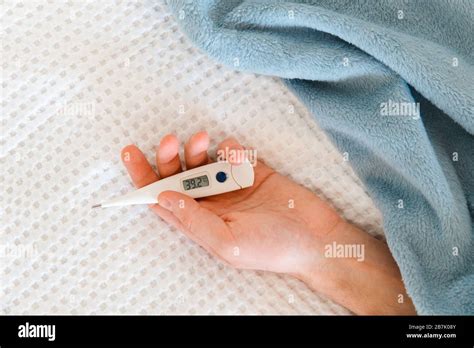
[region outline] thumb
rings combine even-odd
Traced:
[[[169,210],[179,221],[184,232],[192,239],[208,250],[215,253],[220,254],[225,251],[230,244],[230,237],[229,228],[225,222],[218,216],[209,210],[203,207],[194,199],[186,195],[173,191],[163,191],[158,198],[158,204],[165,209]]]

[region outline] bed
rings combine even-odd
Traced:
[[[327,200],[347,219],[374,235],[383,238],[381,216],[352,170],[318,127],[306,109],[286,88],[279,79],[236,72],[215,63],[194,47],[180,31],[163,1],[14,1],[6,0],[3,4],[2,122],[1,145],[2,211],[0,304],[1,314],[351,314],[348,310],[315,293],[301,282],[288,276],[264,272],[236,270],[223,264],[142,206],[91,210],[93,204],[133,189],[120,160],[120,148],[134,142],[152,159],[154,147],[165,134],[173,132],[183,141],[195,132],[206,129],[213,140],[212,147],[227,136],[233,135],[246,145],[256,148],[260,159]]]

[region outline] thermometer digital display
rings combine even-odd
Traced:
[[[209,186],[209,180],[207,176],[208,175],[203,175],[197,177],[183,180],[183,186],[186,191],[198,188],[205,187]]]
[[[238,165],[234,165],[227,162],[216,162],[189,170],[160,180],[120,197],[104,202],[93,207],[104,207],[122,206],[138,204],[154,204],[158,203],[158,197],[161,192],[166,191],[175,191],[183,193],[193,198],[200,198],[224,193],[246,188],[252,186],[254,182],[254,170],[252,164],[247,161]]]

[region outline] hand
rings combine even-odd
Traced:
[[[219,195],[203,198],[197,201],[181,193],[169,191],[161,193],[158,198],[159,203],[149,207],[164,220],[179,229],[209,252],[235,267],[292,274],[305,282],[311,287],[358,314],[415,314],[414,307],[404,288],[398,268],[386,244],[343,220],[330,206],[308,190],[274,171],[259,160],[255,168],[255,181],[252,187]],[[141,187],[182,171],[179,155],[179,140],[173,135],[166,135],[156,149],[156,163],[158,174],[154,171],[141,151],[133,144],[122,149],[122,159],[136,187]],[[204,131],[191,137],[185,145],[185,162],[188,170],[208,163],[209,136]],[[325,248],[333,243],[365,246],[362,263],[350,257],[328,258],[325,254]],[[225,153],[244,150],[235,139],[231,138],[222,142],[217,148]]]
[[[235,267],[249,269],[265,270],[300,275],[320,258],[318,251],[321,237],[329,233],[341,220],[335,211],[311,192],[278,173],[259,161],[255,168],[255,184],[249,188],[196,200],[177,192],[163,192],[159,197],[159,204],[152,205],[151,209],[163,219],[183,232],[209,252]],[[178,152],[179,148],[178,139],[173,135],[166,135],[156,149],[156,164],[159,174],[155,173],[152,168],[138,148],[132,145],[125,147],[122,152],[123,161],[137,187],[142,187],[158,180],[178,173],[182,170]],[[201,132],[191,137],[185,145],[185,162],[188,169],[207,164],[209,160],[208,152],[209,140],[207,133]],[[243,147],[233,138],[224,141],[218,146],[218,150],[242,151]]]

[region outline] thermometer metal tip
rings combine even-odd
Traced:
[[[95,208],[102,207],[102,204],[95,204],[97,205],[93,205],[92,208],[92,209]]]

